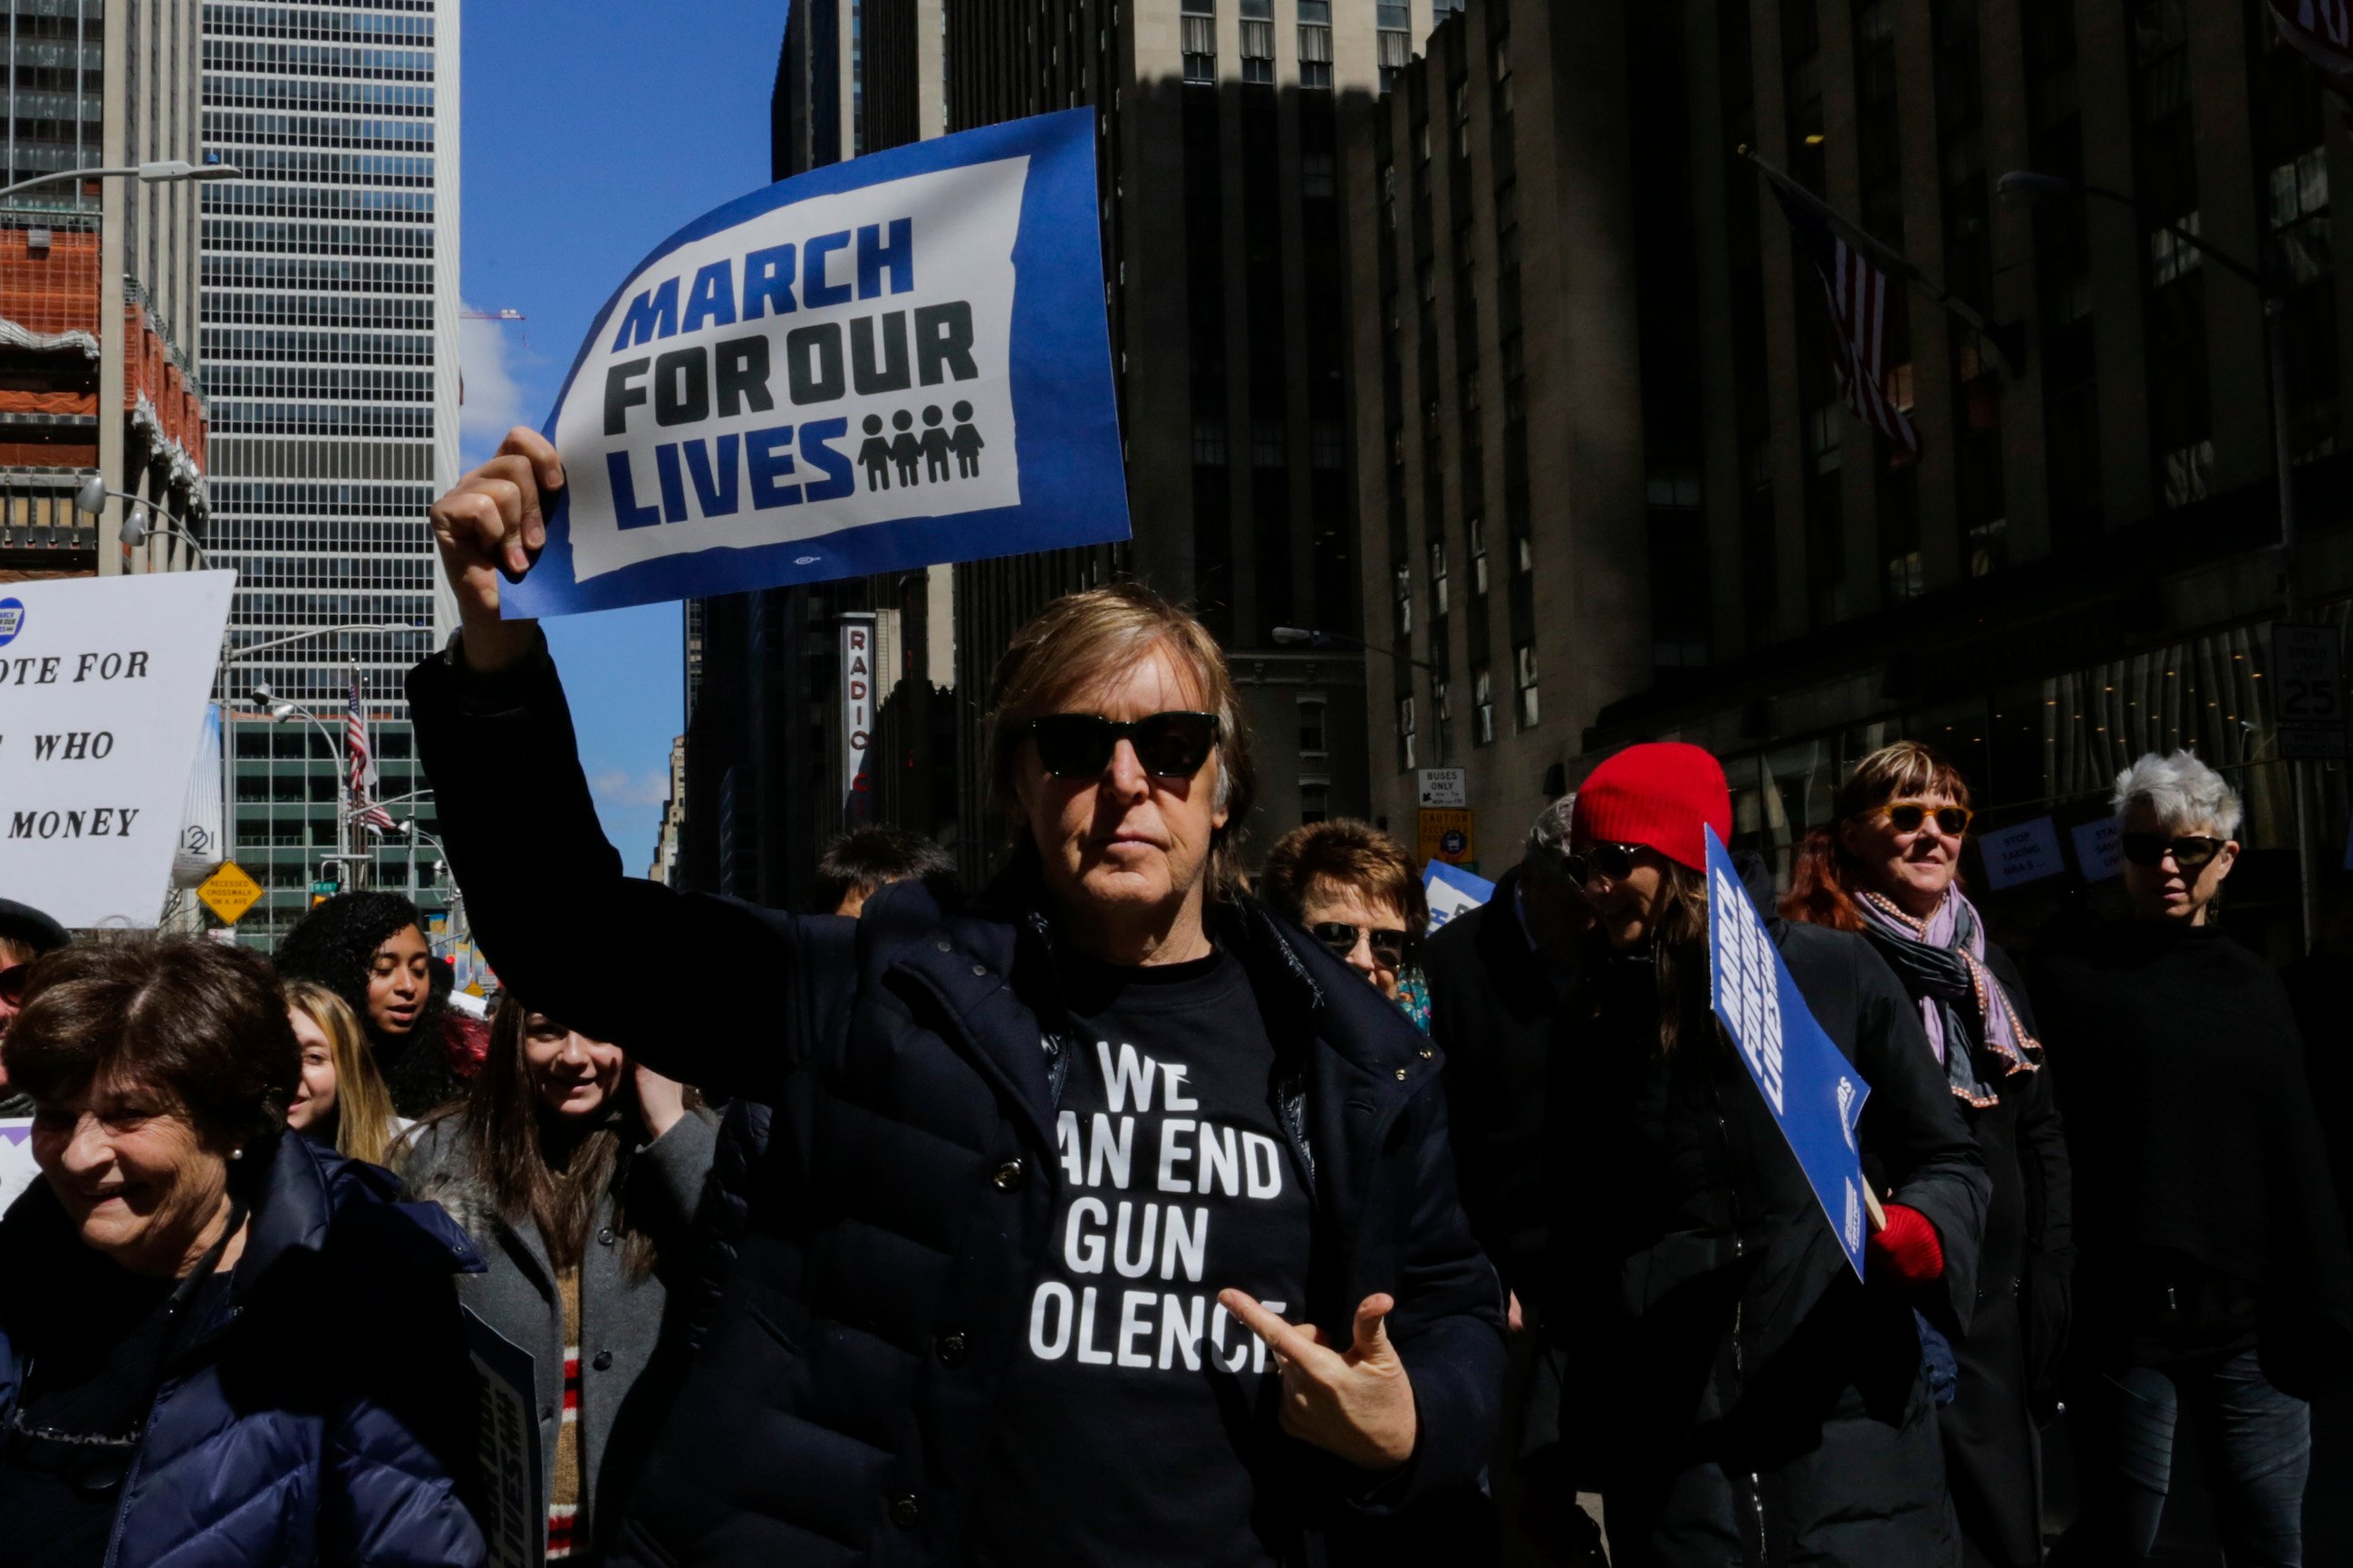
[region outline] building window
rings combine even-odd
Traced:
[[[1324,698],[1301,698],[1297,704],[1299,749],[1303,756],[1322,756],[1327,753],[1326,715],[1327,702]]]
[[[1184,79],[1187,83],[1214,84],[1217,76],[1216,64],[1215,20],[1212,6],[1215,0],[1184,0],[1184,13],[1181,18],[1182,61]]]
[[[1303,780],[1301,784],[1301,821],[1303,825],[1317,824],[1328,820],[1330,786],[1327,781]]]
[[[1469,110],[1466,83],[1457,82],[1451,89],[1452,129],[1452,155],[1458,162],[1469,158]]]
[[[1519,702],[1519,724],[1524,730],[1538,724],[1540,716],[1536,652],[1533,641],[1518,644],[1514,651],[1515,674]]]
[[[1329,25],[1330,0],[1301,0],[1297,7],[1301,87],[1313,89],[1329,89],[1332,86],[1332,36]]]
[[[1491,744],[1494,739],[1494,711],[1493,700],[1492,671],[1488,665],[1482,663],[1473,668],[1474,723],[1474,744],[1480,746]]]
[[[1315,420],[1311,425],[1311,468],[1320,471],[1337,471],[1344,466],[1345,449],[1342,426],[1337,420]]]
[[[1273,30],[1271,16],[1271,0],[1241,0],[1240,50],[1243,80],[1247,83],[1270,84],[1273,81]]]
[[[1395,616],[1394,622],[1396,633],[1400,639],[1409,637],[1413,630],[1412,618],[1413,595],[1409,566],[1401,564],[1395,567],[1393,576]]]
[[[1415,700],[1409,694],[1397,700],[1398,764],[1400,771],[1410,771],[1416,767]]]
[[[1482,519],[1473,516],[1467,522],[1472,571],[1472,586],[1474,596],[1485,596],[1489,588],[1487,556]]]
[[[1286,462],[1284,430],[1282,423],[1277,420],[1260,419],[1253,422],[1251,430],[1252,467],[1261,469],[1277,469],[1284,467]]]
[[[1192,446],[1194,464],[1198,467],[1223,467],[1227,461],[1227,445],[1225,426],[1222,418],[1197,417],[1194,423]]]
[[[1432,708],[1436,727],[1434,763],[1441,765],[1451,752],[1451,718],[1449,699],[1449,683],[1443,677],[1432,677]]]
[[[1431,583],[1433,617],[1442,617],[1451,613],[1451,594],[1444,542],[1433,540],[1429,546],[1430,567]]]

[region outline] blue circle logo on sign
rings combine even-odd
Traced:
[[[1459,857],[1466,852],[1468,846],[1467,836],[1459,830],[1448,830],[1442,836],[1440,840],[1441,853],[1448,857]]]
[[[0,600],[0,646],[5,646],[15,639],[23,627],[26,612],[20,600],[10,597]]]

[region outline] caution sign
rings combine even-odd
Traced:
[[[196,889],[200,900],[226,923],[233,925],[263,896],[264,889],[259,883],[233,861],[224,861]]]
[[[1439,860],[1454,866],[1475,862],[1476,853],[1473,834],[1473,812],[1468,809],[1441,809],[1423,808],[1419,811],[1419,857],[1423,861]]]

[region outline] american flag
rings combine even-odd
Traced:
[[[1795,237],[1818,269],[1829,303],[1844,400],[1868,425],[1915,455],[1920,451],[1919,438],[1909,419],[1888,396],[1883,385],[1887,279],[1817,214],[1794,200],[1776,182],[1774,188]]]
[[[352,672],[347,710],[346,736],[350,767],[349,788],[353,817],[364,826],[376,833],[390,832],[396,824],[385,808],[372,803],[371,791],[376,776],[362,700],[361,677],[356,669]]]
[[[2283,38],[2325,73],[2328,87],[2341,98],[2353,97],[2353,7],[2345,0],[2268,0]]]

